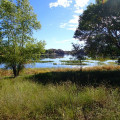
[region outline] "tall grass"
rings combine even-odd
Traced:
[[[0,69],[0,78],[6,76],[12,76],[13,74],[12,75],[12,70],[10,70]]]
[[[49,84],[44,86],[41,84],[36,83],[28,80],[26,80],[22,77],[17,77],[19,78],[11,79],[4,79],[0,81],[0,116],[1,120],[4,119],[8,120],[9,119],[22,120],[20,119],[39,120],[89,120],[101,120],[106,119],[104,120],[116,119],[120,119],[120,97],[119,88],[114,89],[112,88],[108,88],[108,89],[104,86],[100,86],[95,88],[91,86],[80,86],[73,84],[69,81],[60,84],[52,85],[54,84]]]
[[[25,69],[20,72],[20,77],[22,75],[23,76],[28,75],[32,75],[41,73],[56,72],[61,72],[74,71],[78,71],[81,69],[77,68],[28,68],[26,69]],[[98,66],[92,67],[87,67],[83,68],[83,71],[116,71],[120,70],[120,66],[118,65],[106,65],[102,66]],[[0,69],[0,77],[1,77],[10,76],[8,77],[13,76],[12,70],[10,70]]]
[[[50,83],[54,83],[54,84],[67,81],[68,80],[72,82],[73,83],[75,83],[81,85],[88,85],[99,86],[99,84],[103,84],[103,83],[109,86],[110,85],[115,86],[119,86],[120,84],[120,66],[100,66],[102,67],[85,68],[84,68],[82,72],[78,69],[50,69],[52,70],[46,69],[46,72],[44,68],[43,72],[40,72],[38,68],[38,73],[36,73],[28,77],[30,79],[34,81],[36,81],[40,83],[43,83],[44,85]]]
[[[1,79],[0,80],[0,119],[7,120],[34,120],[119,120],[120,118],[120,86],[119,88],[120,82],[120,66],[102,66],[100,67],[84,68],[82,72],[79,71],[79,69],[60,69],[62,68],[56,69],[25,69],[20,73],[20,77],[14,78],[9,78],[6,76],[12,76],[12,70],[6,70],[0,69],[0,75]],[[107,87],[101,83],[103,82],[110,83],[109,85],[117,85],[117,87],[113,86],[114,87]],[[45,83],[43,84],[40,83]]]

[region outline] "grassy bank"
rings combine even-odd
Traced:
[[[38,63],[44,63],[55,62],[53,61],[45,61],[37,60],[35,60],[30,62],[32,63],[33,61],[33,63],[37,62]]]
[[[19,78],[11,79],[4,79],[0,80],[0,118],[5,120],[12,119],[18,120],[25,119],[34,120],[32,119],[39,120],[74,120],[94,120],[98,119],[101,120],[120,119],[120,98],[119,87],[115,88],[117,89],[111,87],[107,88],[106,87],[102,85],[98,87],[95,88],[91,86],[79,86],[74,84],[69,81],[54,85],[52,84],[44,85],[33,82],[29,80],[27,80],[23,77],[17,77]]]
[[[60,64],[65,65],[86,65],[88,64],[84,63],[85,61],[82,62],[82,63],[78,60],[61,60],[62,63]]]
[[[48,71],[44,72],[45,68],[41,74],[39,70],[38,69],[37,73],[34,74],[29,76],[28,79],[30,79],[37,82],[44,84],[44,85],[49,83],[56,84],[61,82],[65,82],[69,80],[70,81],[73,83],[75,83],[81,85],[88,85],[99,86],[99,84],[105,84],[107,86],[111,85],[114,86],[120,86],[120,66],[103,66],[99,67],[85,68],[84,68],[82,72],[78,69],[53,69],[49,70],[51,69],[45,69]]]
[[[61,82],[65,82],[69,80],[70,81],[73,83],[80,85],[86,85],[99,86],[99,84],[103,84],[107,86],[111,85],[114,86],[120,86],[120,66],[114,66],[110,65],[112,66],[100,66],[85,68],[84,67],[81,73],[80,69],[58,68],[57,69],[53,68],[49,68],[33,69],[24,69],[20,74],[20,76],[23,76],[32,81],[36,81],[36,82],[44,84],[44,85],[49,83],[56,84]],[[4,78],[5,77],[12,77],[13,75],[11,70],[5,70],[1,69],[0,72],[0,79]]]
[[[79,71],[79,68],[27,68],[29,69],[25,69],[20,72],[20,76],[31,75],[39,74],[42,73],[57,72],[64,72],[75,71]],[[120,71],[120,66],[118,65],[114,66],[116,65],[103,65],[105,66],[101,66],[89,67],[83,68],[83,72],[86,71],[86,72],[89,71],[87,72],[94,71]],[[13,76],[12,71],[13,70],[10,70],[0,69],[0,77],[2,77],[9,76],[9,77]]]
[[[80,72],[79,69],[61,69],[63,68],[56,69],[52,68],[50,69],[46,68],[42,69],[25,69],[21,72],[19,77],[15,78],[12,78],[12,70],[6,70],[0,69],[0,118],[4,120],[8,120],[12,119],[17,120],[34,120],[32,119],[39,120],[79,120],[115,120],[113,119],[119,120],[120,118],[120,66],[103,66],[99,67],[84,68],[82,72]]]

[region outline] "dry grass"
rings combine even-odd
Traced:
[[[0,77],[7,76],[13,76],[12,70],[10,70],[0,69]]]
[[[78,71],[81,69],[77,68],[27,68],[29,69],[25,69],[20,72],[20,75],[32,75],[41,73],[54,72],[61,72],[74,71]],[[103,65],[105,66],[101,66],[89,67],[83,68],[83,71],[109,71],[120,70],[120,66],[118,65]],[[12,70],[10,70],[0,69],[0,77],[9,76],[13,76]]]
[[[118,65],[103,65],[105,66],[101,66],[89,67],[83,68],[83,71],[109,71],[120,70],[120,66]]]
[[[81,69],[77,68],[30,68],[32,69],[28,68],[30,69],[23,69],[25,70],[20,73],[23,74],[29,74],[27,75],[34,74],[44,73],[51,72],[61,72],[74,71],[78,71]],[[83,68],[83,71],[109,71],[120,70],[120,66],[116,65],[105,65],[103,66],[99,66],[89,67]]]

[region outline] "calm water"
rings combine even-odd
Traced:
[[[27,64],[24,66],[27,68],[77,68],[81,66],[77,65],[61,65],[61,60],[71,60],[69,59],[75,60],[73,59],[75,58],[70,55],[65,55],[64,57],[60,58],[53,58],[55,59],[50,58],[46,58],[41,60],[42,61],[54,61],[52,62],[45,63],[41,63]],[[82,66],[85,67],[89,67],[101,65],[107,65],[113,62],[116,62],[116,60],[109,60],[102,62],[101,62],[97,60],[87,60],[83,63],[87,64]],[[4,68],[4,66],[6,65],[2,64],[1,63],[0,68]],[[55,66],[54,64],[55,62]]]

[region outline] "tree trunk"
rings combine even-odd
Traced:
[[[12,66],[13,70],[14,77],[20,76],[19,75],[19,74],[22,69],[22,64],[17,64],[19,65],[14,65]]]
[[[17,76],[18,76],[20,72],[22,69],[22,68],[21,64],[18,64],[17,69]]]
[[[82,73],[82,65],[80,65],[80,70]]]
[[[80,70],[82,73],[82,60],[80,60]]]
[[[13,71],[14,77],[17,77],[17,69],[15,64],[13,67]]]

